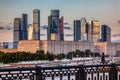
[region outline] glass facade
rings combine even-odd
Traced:
[[[94,20],[93,20],[91,21],[90,22],[90,34],[91,42],[96,42],[100,41],[100,23],[98,21]]]
[[[33,12],[33,39],[38,40],[40,40],[40,11],[38,9],[34,9]]]
[[[80,21],[81,20],[74,20],[74,41],[78,41],[81,40],[81,25],[79,24],[81,24]]]

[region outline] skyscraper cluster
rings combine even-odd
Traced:
[[[104,42],[108,41],[109,43],[111,40],[111,30],[109,26],[105,25],[103,25],[101,26],[99,21],[95,20],[91,20],[89,24],[83,16],[80,20],[75,20],[73,21],[74,27],[73,34],[74,32],[74,41],[81,41],[92,42],[96,42],[100,41]],[[14,21],[14,48],[17,48],[18,42],[20,40],[32,40],[30,39],[36,40],[40,40],[40,10],[36,9],[34,9],[33,12],[33,24],[28,27],[28,18],[27,14],[22,14],[22,18],[15,18]],[[60,17],[60,11],[58,10],[51,10],[51,13],[49,17],[48,15],[48,19],[47,36],[47,40],[60,40],[64,41],[64,16]]]
[[[86,19],[82,17],[80,20],[74,20],[74,41],[79,41],[94,42],[111,42],[111,30],[109,26],[105,25],[100,25],[100,22],[96,20],[91,20],[90,23],[87,23]]]

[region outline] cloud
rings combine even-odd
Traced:
[[[64,29],[68,30],[73,29],[69,26],[64,26]]]
[[[120,33],[112,35],[114,37],[120,37]]]
[[[73,36],[73,34],[65,34],[65,36]]]
[[[0,30],[6,29],[4,27],[0,27]]]
[[[46,25],[42,26],[41,25],[41,29],[47,29],[49,27]]]
[[[46,34],[40,34],[40,36],[46,36]]]

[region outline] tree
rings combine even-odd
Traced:
[[[59,59],[60,60],[65,58],[65,54],[61,53],[61,54],[56,55],[57,59]]]

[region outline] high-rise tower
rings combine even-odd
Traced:
[[[33,39],[38,40],[40,40],[40,11],[38,9],[34,9],[33,12]]]
[[[17,48],[18,42],[19,40],[23,40],[23,32],[22,34],[23,31],[22,18],[15,18],[14,21],[14,30],[13,34],[14,38],[13,40],[14,42],[13,47],[16,48]]]
[[[27,32],[28,25],[28,21],[27,14],[23,14],[22,17],[22,18],[23,30],[22,28],[23,31],[22,32],[23,40],[27,40],[28,38],[28,30]]]
[[[100,41],[100,22],[95,20],[91,20],[93,21],[90,21],[90,41],[92,42],[96,42]]]
[[[63,29],[64,25],[63,26],[64,22],[64,18],[63,15],[60,19],[60,26],[59,30],[60,34],[60,40],[64,41],[64,27]]]
[[[81,40],[81,27],[80,20],[74,20],[74,41],[77,41]]]
[[[102,25],[101,28],[101,41],[104,42],[111,42],[111,28],[110,27],[106,25]]]
[[[85,18],[82,17],[80,21],[81,21],[81,40],[89,41],[88,40],[88,33],[89,35],[88,31],[89,33],[88,29],[89,31],[88,27],[89,27],[87,23]]]
[[[51,40],[60,40],[59,26],[59,10],[51,10],[52,23],[51,30]]]

